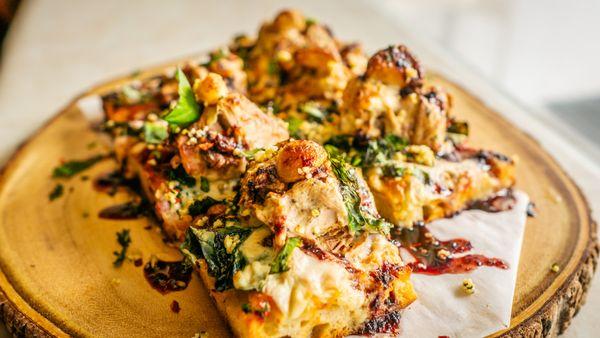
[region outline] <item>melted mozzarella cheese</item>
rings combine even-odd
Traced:
[[[291,259],[291,267],[289,271],[279,274],[269,275],[262,291],[271,297],[281,312],[290,319],[299,318],[306,313],[311,313],[318,310],[318,307],[327,304],[328,307],[335,308],[336,306],[343,307],[361,308],[366,300],[365,294],[354,286],[353,278],[342,265],[333,262],[321,260],[307,254],[300,250],[294,250]]]

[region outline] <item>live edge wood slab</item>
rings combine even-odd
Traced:
[[[146,230],[149,220],[114,221],[100,219],[96,216],[102,208],[130,199],[125,192],[112,197],[95,191],[90,180],[81,180],[83,175],[92,178],[115,167],[111,160],[103,161],[77,177],[60,181],[65,187],[64,195],[50,203],[48,195],[58,182],[51,178],[51,171],[61,159],[77,159],[109,151],[77,108],[76,99],[21,146],[4,168],[0,178],[0,316],[14,336],[95,336],[112,337],[149,336],[190,337],[205,330],[212,338],[231,335],[196,275],[186,290],[163,295],[152,289],[144,278],[142,268],[126,262],[121,268],[114,268],[112,252],[118,249],[114,233],[126,228],[131,230],[132,243],[130,251],[141,255],[146,263],[152,254],[174,261],[180,257],[177,248],[165,245],[156,229]],[[473,95],[438,75],[431,75],[427,81],[443,86],[452,94],[455,114],[469,121],[472,133],[470,143],[481,148],[494,149],[517,159],[518,188],[527,192],[536,205],[537,217],[528,218],[519,267],[510,328],[492,335],[499,337],[552,337],[564,332],[583,303],[597,264],[599,250],[595,224],[590,215],[590,209],[581,192],[554,160],[534,140],[489,108]],[[123,77],[92,89],[84,95],[105,93],[133,77]],[[162,71],[166,67],[158,67],[134,76],[144,78]],[[175,314],[169,307],[175,299],[182,310]],[[554,263],[561,267],[558,273],[549,270]]]

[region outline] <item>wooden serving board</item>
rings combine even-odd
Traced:
[[[113,268],[113,251],[119,249],[114,233],[126,228],[131,230],[132,245],[129,251],[141,253],[145,263],[153,253],[162,258],[175,260],[180,257],[177,248],[165,246],[158,231],[145,229],[149,219],[120,221],[99,219],[96,214],[103,208],[130,199],[124,192],[112,197],[94,190],[90,180],[81,180],[82,175],[92,178],[116,166],[111,160],[103,161],[83,174],[61,182],[65,185],[65,195],[49,203],[48,195],[58,181],[51,178],[51,172],[61,159],[78,159],[109,151],[78,109],[75,100],[21,146],[3,170],[0,181],[0,315],[13,335],[62,336],[67,335],[117,337],[190,337],[204,330],[212,337],[229,336],[229,332],[196,275],[186,290],[162,295],[150,287],[143,276],[143,268],[127,262],[120,268]],[[518,273],[511,328],[494,336],[514,337],[553,336],[564,331],[583,302],[596,266],[598,251],[595,223],[590,219],[590,210],[581,192],[550,156],[532,139],[463,89],[439,76],[433,75],[427,80],[445,87],[453,96],[455,114],[469,121],[472,128],[471,144],[499,151],[517,158],[518,188],[526,191],[537,206],[538,217],[528,219]],[[132,77],[125,77],[94,88],[85,94],[103,94]],[[164,66],[136,75],[142,78],[161,72]],[[175,314],[169,307],[174,299],[179,302],[181,311]],[[550,272],[550,268],[556,262],[562,269],[557,273]],[[89,149],[92,143],[100,145]]]

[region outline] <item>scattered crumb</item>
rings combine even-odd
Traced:
[[[204,338],[209,337],[208,333],[205,331],[200,331],[200,332],[195,334],[192,338]]]
[[[464,279],[462,284],[462,288],[464,292],[468,295],[470,295],[474,293],[475,291],[475,289],[473,281],[470,279]]]
[[[83,218],[88,218],[89,217],[89,213],[86,211],[87,212],[83,212],[82,215]]]
[[[446,260],[451,254],[451,252],[445,249],[441,249],[437,251],[437,257],[441,259],[442,260]]]
[[[173,312],[175,313],[179,313],[181,310],[179,303],[175,300],[173,300],[170,307]]]
[[[121,281],[121,280],[117,278],[113,278],[112,280],[111,278],[111,282],[110,280],[111,284],[112,284],[116,286],[120,285]]]
[[[560,270],[560,266],[556,263],[554,263],[551,267],[551,269],[550,270],[555,273],[559,272]]]

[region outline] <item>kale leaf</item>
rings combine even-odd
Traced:
[[[213,198],[209,197],[205,197],[204,199],[195,201],[189,206],[188,211],[189,215],[193,217],[196,216],[200,215],[205,214],[210,207],[214,205],[223,203],[223,201],[213,199]]]
[[[234,226],[214,229],[202,229],[190,228],[187,233],[185,241],[181,246],[181,250],[187,258],[193,262],[198,259],[205,259],[207,266],[209,275],[215,278],[215,289],[218,291],[223,291],[233,287],[233,277],[236,272],[244,268],[246,264],[246,260],[243,255],[239,252],[239,247],[247,238],[251,233],[253,229]],[[224,244],[226,236],[237,236],[238,240],[234,248],[228,251]]]
[[[388,135],[380,139],[366,140],[360,140],[354,137],[346,135],[338,135],[328,140],[325,144],[338,148],[338,154],[344,157],[344,160],[354,166],[358,166],[366,168],[383,163],[389,160],[398,152],[402,151],[409,143],[402,138],[395,135]]]
[[[390,224],[370,214],[362,208],[361,203],[362,202],[358,192],[361,188],[359,185],[355,170],[353,167],[346,163],[345,159],[337,147],[329,145],[325,145],[325,149],[328,151],[333,171],[340,183],[340,189],[342,196],[348,215],[348,226],[351,233],[355,234],[367,228],[378,231],[383,231],[388,232]]]
[[[177,168],[168,170],[167,173],[167,178],[170,180],[178,181],[180,183],[185,186],[192,187],[196,184],[196,179],[188,174],[185,170],[181,164]]]
[[[299,237],[294,237],[292,238],[288,238],[285,244],[275,258],[271,265],[270,273],[281,273],[289,270],[289,259],[294,249],[300,245],[301,245],[302,241]]]

